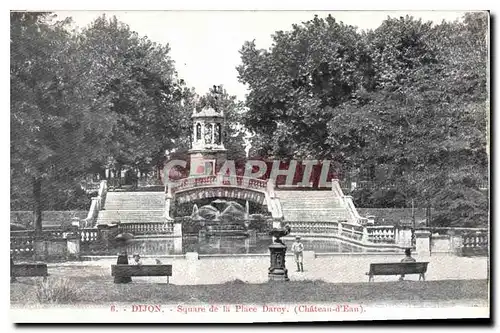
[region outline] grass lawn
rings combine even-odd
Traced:
[[[205,303],[234,304],[238,303],[253,304],[276,303],[300,303],[365,302],[404,301],[417,302],[422,301],[487,300],[489,287],[486,280],[403,281],[363,283],[342,283],[336,284],[319,281],[302,281],[276,282],[260,284],[248,284],[238,281],[215,285],[195,285],[191,286],[156,283],[138,282],[127,284],[115,284],[108,279],[94,277],[88,278],[73,278],[67,281],[76,291],[71,297],[56,303],[63,304],[87,304],[134,303],[164,304],[187,303],[196,304]],[[11,304],[16,305],[32,305],[39,304],[36,294],[40,279],[20,278],[19,282],[11,283]],[[49,276],[48,283],[52,283]]]

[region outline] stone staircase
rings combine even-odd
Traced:
[[[165,194],[162,192],[108,192],[107,194],[104,208],[100,210],[97,219],[97,224],[106,224],[119,222],[124,223],[138,223],[165,222]]]
[[[324,221],[330,221],[349,220],[349,215],[347,210],[341,203],[340,198],[336,198],[332,191],[314,191],[286,190],[276,191],[276,195],[279,199],[282,207],[283,215],[285,221],[301,221],[305,222]]]

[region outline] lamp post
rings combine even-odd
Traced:
[[[271,230],[269,234],[275,238],[274,242],[269,246],[270,254],[270,258],[271,264],[268,270],[268,275],[269,281],[289,281],[288,275],[288,271],[286,268],[286,253],[287,247],[280,238],[290,233],[291,229],[288,225],[284,228],[275,229]]]

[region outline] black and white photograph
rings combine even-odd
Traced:
[[[490,13],[486,10],[343,11],[231,10],[52,10],[10,10],[10,320],[14,323],[248,323],[345,322],[429,319],[490,319],[490,188]]]

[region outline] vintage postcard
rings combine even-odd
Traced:
[[[24,11],[10,11],[10,316],[13,323],[245,323],[490,318],[490,169],[490,16],[486,11]]]

